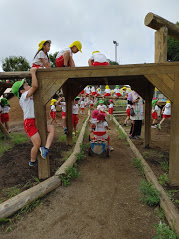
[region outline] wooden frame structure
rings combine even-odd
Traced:
[[[43,145],[45,144],[47,133],[46,108],[45,106],[57,90],[62,87],[66,99],[67,107],[67,126],[68,128],[67,143],[72,145],[72,101],[82,90],[87,85],[101,85],[105,84],[114,85],[118,84],[121,85],[129,84],[134,90],[140,94],[145,101],[145,129],[144,146],[149,148],[151,140],[151,105],[154,89],[156,87],[166,96],[171,100],[172,104],[171,136],[170,139],[170,164],[169,173],[170,183],[173,185],[179,185],[179,128],[178,124],[179,118],[179,94],[179,62],[169,62],[167,63],[137,64],[133,65],[86,67],[38,69],[37,74],[38,82],[39,86],[34,95],[36,121]],[[155,62],[166,62],[166,32],[172,32],[168,27],[166,31],[166,24],[156,28],[159,32],[156,33],[156,43]],[[50,175],[49,157],[47,160],[42,160],[39,156],[39,178],[42,179],[48,178]],[[25,78],[23,77],[30,78],[30,72],[14,72],[4,73],[0,73],[0,79]],[[148,26],[150,23],[149,19],[155,22],[160,18],[153,14],[149,13],[146,17]],[[177,31],[173,31],[178,34],[176,35],[179,36]]]

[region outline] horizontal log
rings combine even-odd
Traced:
[[[167,27],[168,29],[168,35],[176,39],[177,40],[179,40],[179,26],[178,26],[175,24],[155,14],[151,12],[147,14],[144,21],[145,25],[153,29],[158,30],[162,27]]]
[[[13,84],[14,83],[1,82],[0,83],[0,88],[11,88]]]
[[[0,72],[0,79],[12,79],[10,80],[15,79],[20,79],[27,78],[31,78],[31,74],[30,71],[17,71],[15,72]]]

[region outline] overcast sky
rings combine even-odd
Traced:
[[[79,40],[82,44],[82,54],[79,52],[73,56],[76,66],[87,66],[88,60],[91,54],[94,50],[98,50],[105,54],[108,59],[115,60],[115,46],[112,41],[115,40],[119,43],[118,50],[118,62],[121,64],[145,63],[154,62],[154,31],[144,25],[144,20],[147,13],[152,12],[172,22],[176,23],[179,19],[179,0],[112,0],[42,0],[0,0],[0,13],[1,33],[0,44],[1,48],[0,53],[0,60],[10,56],[23,56],[31,63],[34,56],[37,51],[40,40],[52,40],[50,53],[54,53],[60,49],[66,47],[74,41]],[[0,63],[0,71],[3,70]]]

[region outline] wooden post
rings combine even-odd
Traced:
[[[44,146],[45,146],[46,141],[47,137],[47,126],[46,111],[46,107],[43,103],[42,96],[42,80],[38,80],[38,88],[34,95],[34,103],[35,115],[36,123],[41,139],[41,145]],[[39,153],[38,156],[38,171],[39,179],[45,179],[49,177],[50,177],[50,164],[49,157],[48,155],[46,160],[43,160]]]
[[[179,74],[175,74],[174,81],[175,86],[174,87],[174,101],[173,101],[171,109],[172,109],[171,116],[172,116],[171,119],[170,138],[170,149],[169,168],[169,176],[170,184],[174,186],[179,186],[179,123],[178,125],[179,119],[179,78]]]
[[[158,62],[162,63],[167,62],[167,43],[168,29],[166,27],[162,27],[157,31],[155,33],[155,63],[160,63]]]

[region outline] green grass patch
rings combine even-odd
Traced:
[[[28,140],[28,138],[23,134],[12,134],[12,140],[14,144],[14,145],[27,142]]]
[[[169,174],[165,173],[161,175],[160,175],[158,179],[158,182],[162,185],[167,185],[169,181],[168,176],[168,175]]]
[[[168,160],[163,160],[165,161],[160,161],[160,164],[162,168],[165,172],[168,172],[169,170],[169,164]]]
[[[59,176],[62,181],[63,186],[67,187],[71,185],[71,181],[74,179],[76,179],[80,177],[81,173],[78,171],[77,164],[74,164],[73,168],[72,166],[68,167],[65,171],[66,174],[65,175],[61,175]]]
[[[62,134],[59,138],[59,142],[61,143],[65,143],[66,141],[66,134]]]
[[[4,196],[8,198],[8,199],[13,197],[17,195],[21,192],[20,186],[18,185],[8,188],[3,189],[2,192],[4,195]]]
[[[160,202],[159,193],[151,183],[146,181],[147,180],[142,180],[141,183],[140,187],[140,191],[142,195],[142,198],[140,198],[140,202],[141,201],[147,205],[150,206],[157,206],[159,203]]]
[[[159,207],[158,207],[155,209],[155,213],[159,219],[163,222],[165,222],[165,214],[163,209]]]
[[[139,158],[135,158],[132,162],[133,166],[138,169],[139,169],[139,173],[141,173],[138,175],[144,176],[145,175],[144,168],[143,164],[142,164],[140,159]]]
[[[159,224],[155,225],[155,226],[157,233],[153,238],[154,239],[178,239],[179,237],[175,232],[171,230],[169,226],[165,223],[160,222]]]

